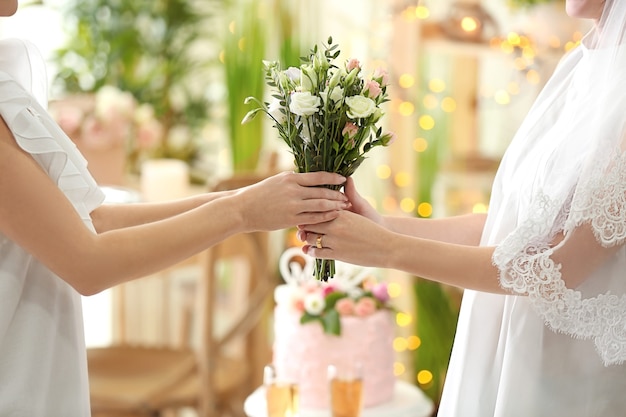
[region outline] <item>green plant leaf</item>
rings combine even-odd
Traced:
[[[323,314],[322,319],[323,326],[325,333],[339,336],[341,332],[341,327],[340,316],[336,309],[332,309],[327,311]]]

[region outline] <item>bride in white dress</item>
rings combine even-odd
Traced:
[[[626,17],[626,0],[565,0],[568,14],[596,22],[581,44],[562,60],[520,127],[502,161],[493,186],[489,213],[434,220],[380,216],[358,194],[351,179],[344,190],[354,206],[330,223],[301,227],[300,237],[307,242],[303,250],[314,257],[333,258],[357,264],[398,269],[425,278],[465,288],[453,350],[439,410],[439,417],[561,417],[621,416],[626,414],[626,285]]]

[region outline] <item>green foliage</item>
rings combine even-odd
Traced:
[[[552,3],[560,1],[564,1],[562,0],[507,0],[509,5],[510,6],[514,8],[526,8],[535,6],[541,4]]]
[[[417,310],[416,333],[421,341],[420,347],[416,351],[416,361],[417,370],[428,370],[433,374],[433,379],[429,384],[419,386],[437,405],[440,400],[455,333],[458,314],[458,305],[442,285],[418,277],[414,287]]]
[[[263,2],[259,0],[233,0],[228,8],[228,21],[230,30],[225,32],[223,65],[228,93],[228,109],[227,124],[232,156],[233,170],[237,172],[251,172],[256,169],[263,142],[263,125],[261,119],[245,125],[241,123],[247,111],[244,101],[249,95],[262,96],[265,88],[262,73],[267,38],[266,33],[267,22],[259,17],[259,9]]]

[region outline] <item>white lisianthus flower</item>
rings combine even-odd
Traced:
[[[288,69],[284,71],[284,73],[290,80],[294,82],[298,82],[300,81],[301,73],[300,69],[296,67],[289,67]]]
[[[331,99],[333,103],[337,103],[343,98],[344,90],[342,87],[337,86],[331,90],[330,99]],[[325,87],[327,88],[322,92],[320,94],[325,105],[327,103],[329,87]]]
[[[350,109],[347,112],[348,117],[352,119],[364,118],[368,117],[374,113],[376,109],[376,103],[372,99],[359,95],[348,97],[344,100]]]
[[[322,313],[326,305],[324,297],[322,293],[318,292],[314,292],[306,295],[304,299],[304,308],[307,313],[311,315],[318,315]]]
[[[311,132],[309,128],[310,127],[309,123],[305,122],[300,124],[301,128],[300,135],[304,142],[309,143],[311,142]]]
[[[286,120],[286,116],[284,112],[280,110],[284,108],[281,106],[280,102],[277,98],[273,97],[269,104],[268,108],[268,112],[279,124],[283,124]]]
[[[320,97],[312,95],[310,92],[294,92],[291,96],[291,100],[289,106],[289,110],[293,113],[297,115],[304,116],[310,116],[318,111],[321,104],[321,100]]]
[[[311,91],[318,81],[317,75],[312,65],[303,65],[302,68],[300,80],[300,84],[303,91]]]

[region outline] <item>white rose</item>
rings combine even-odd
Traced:
[[[296,92],[291,95],[291,100],[289,106],[290,111],[296,115],[305,116],[309,116],[317,112],[321,104],[321,100],[320,97],[312,95],[310,92]]]
[[[312,315],[318,315],[322,313],[325,307],[325,300],[322,294],[318,292],[313,292],[315,293],[310,293],[305,296],[304,301],[304,308],[306,312]]]
[[[348,117],[352,119],[364,118],[368,117],[374,113],[376,109],[376,103],[372,99],[359,95],[355,96],[347,97],[345,101],[349,108],[347,112]]]
[[[272,118],[273,117],[279,124],[283,124],[286,120],[286,116],[285,113],[280,109],[284,109],[283,108],[280,103],[281,102],[277,98],[273,97],[268,107],[268,111]]]

